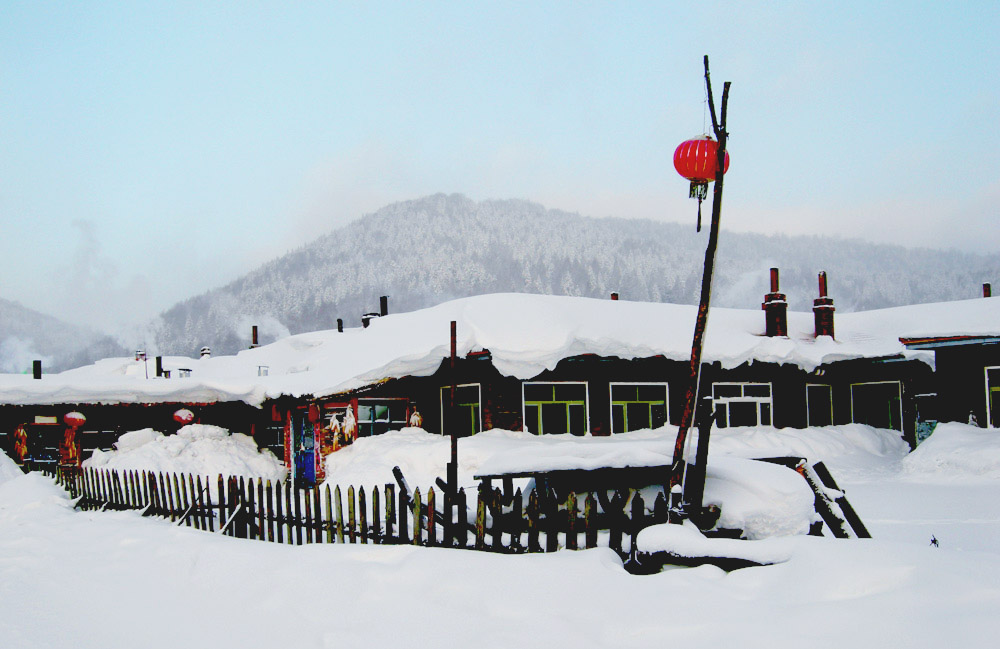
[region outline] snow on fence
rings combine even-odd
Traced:
[[[411,495],[405,487],[389,484],[366,491],[364,487],[299,489],[271,481],[217,476],[216,481],[192,475],[85,468],[59,472],[55,477],[78,501],[76,507],[86,510],[142,510],[143,515],[163,517],[181,525],[242,538],[297,545],[311,543],[408,544],[472,549],[509,553],[538,552],[607,546],[628,559],[640,529],[668,520],[668,505],[661,491],[648,512],[641,493],[632,489],[603,491],[580,498],[572,492],[563,501],[531,489],[526,507],[520,490],[506,497],[500,490],[481,486],[470,513],[466,492],[462,488],[455,499],[458,513],[451,521],[445,519],[442,500],[432,486],[424,496],[417,488]]]

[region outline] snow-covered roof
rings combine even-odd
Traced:
[[[277,396],[326,395],[352,390],[387,378],[431,375],[449,355],[449,323],[456,320],[458,355],[488,349],[499,372],[526,380],[570,357],[585,354],[631,359],[660,355],[673,360],[688,360],[696,310],[695,306],[524,294],[493,294],[453,300],[430,308],[373,319],[368,328],[321,331],[296,335],[230,356],[204,358],[164,357],[163,368],[171,371],[172,379],[154,378],[154,361],[116,358],[34,380],[28,375],[0,375],[0,404],[243,401],[256,406]],[[930,332],[1000,334],[1000,299],[993,298],[836,314],[836,339],[815,336],[812,312],[788,312],[788,337],[765,337],[763,311],[711,308],[703,359],[730,368],[752,361],[797,365],[807,371],[840,360],[906,355],[927,360],[930,353],[906,351],[899,337]],[[180,368],[191,369],[190,376],[178,377]]]

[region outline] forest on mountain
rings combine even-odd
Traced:
[[[438,194],[385,207],[272,260],[225,285],[174,305],[143,329],[142,339],[122,336],[119,340],[54,319],[0,298],[0,372],[29,372],[32,359],[42,359],[46,368],[65,369],[144,347],[151,354],[197,356],[199,348],[209,345],[215,353],[232,354],[250,345],[251,325],[258,325],[262,344],[293,333],[332,328],[340,317],[348,328],[360,326],[362,313],[378,311],[380,295],[388,295],[390,312],[411,311],[460,297],[495,292],[522,292],[606,298],[614,290],[625,300],[697,303],[708,232],[696,233],[694,226],[635,219],[595,218],[548,209],[526,200],[473,200],[461,195]],[[829,237],[796,237],[724,232],[720,239],[712,305],[757,309],[769,287],[769,267],[780,267],[782,288],[792,310],[808,310],[817,294],[817,272],[828,271],[830,292],[840,312],[978,297],[985,282],[1000,278],[1000,256],[897,247]]]
[[[179,303],[162,314],[155,326],[158,353],[193,355],[205,344],[216,352],[231,353],[249,346],[251,325],[259,326],[262,344],[291,333],[333,328],[341,317],[347,326],[359,326],[362,313],[378,310],[379,296],[388,294],[390,312],[410,311],[459,297],[496,292],[519,292],[604,297],[616,290],[626,300],[697,303],[707,235],[690,225],[615,218],[594,218],[552,210],[524,200],[473,200],[461,195],[439,194],[388,206],[275,259],[220,288]],[[768,289],[770,266],[781,269],[781,286],[793,310],[808,310],[817,294],[817,272],[828,271],[830,292],[839,310],[848,311],[977,297],[984,281],[1000,277],[1000,257],[892,246],[824,237],[793,237],[725,232],[720,241],[713,305],[757,309]]]

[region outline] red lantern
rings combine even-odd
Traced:
[[[64,421],[70,428],[78,428],[86,422],[86,417],[82,413],[75,411],[67,413],[64,417]]]
[[[310,404],[308,408],[307,415],[308,420],[312,423],[317,423],[320,419],[320,411],[318,405],[314,404]]]
[[[194,413],[186,408],[183,408],[176,411],[173,415],[174,420],[182,425],[186,425],[191,423],[194,419]]]
[[[700,211],[701,203],[707,196],[707,184],[716,180],[718,143],[706,134],[683,142],[676,148],[674,156],[674,166],[679,174],[690,181],[690,190],[689,197],[698,199],[698,231],[700,231],[701,212]],[[723,174],[729,169],[729,151],[725,152]]]

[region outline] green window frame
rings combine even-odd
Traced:
[[[458,429],[456,433],[460,436],[472,435],[482,431],[481,385],[478,383],[457,385],[455,398],[456,416]],[[451,430],[445,430],[446,409],[449,401],[451,386],[442,386],[440,392],[442,434],[450,434]]]
[[[586,382],[524,382],[522,386],[522,396],[524,429],[535,434],[566,434],[583,435],[589,433],[589,416],[587,396],[588,386]]]
[[[772,426],[772,383],[720,382],[712,385],[713,406],[718,413],[717,426],[721,428],[748,426]]]
[[[876,381],[851,384],[851,417],[852,423],[859,423],[878,428],[903,431],[902,394],[902,383],[898,381]]]
[[[612,382],[609,387],[611,407],[611,433],[618,433],[660,427],[669,422],[669,388],[667,383],[659,382]]]
[[[1000,428],[1000,366],[984,367],[985,380],[986,382],[986,404],[987,420],[986,425],[991,428]]]
[[[404,398],[394,399],[358,399],[357,437],[364,437],[382,434],[391,430],[398,430],[408,425],[407,416],[408,400]]]

